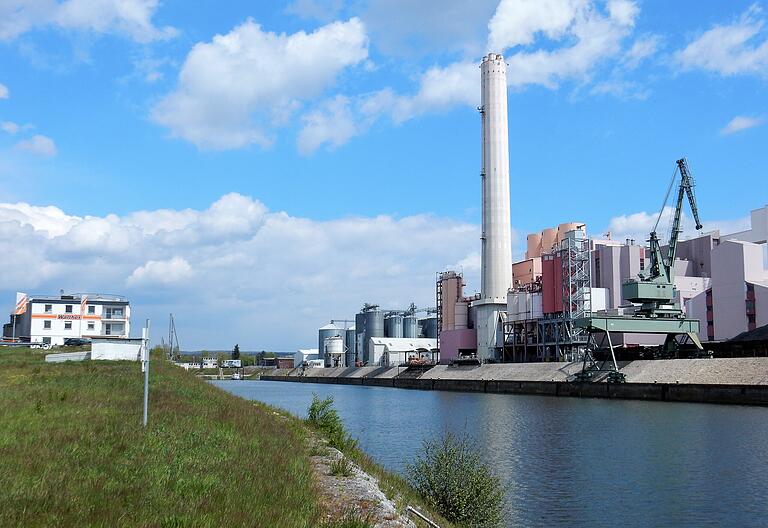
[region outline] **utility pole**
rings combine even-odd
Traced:
[[[148,347],[149,343],[150,327],[150,320],[146,319],[146,327],[142,329],[142,346],[143,350],[142,367],[144,374],[143,412],[143,426],[146,427],[148,422],[148,404],[149,382],[149,370],[150,352]]]

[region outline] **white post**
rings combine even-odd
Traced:
[[[150,355],[148,345],[149,345],[150,325],[150,320],[146,319],[146,327],[142,331],[143,346],[142,344],[143,354],[142,369],[144,373],[144,385],[143,408],[143,426],[146,427],[148,422],[148,403],[149,381],[149,367]]]

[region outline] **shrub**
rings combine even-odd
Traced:
[[[346,457],[342,456],[342,457],[336,460],[331,464],[330,469],[331,475],[336,476],[350,477],[353,473],[352,469],[352,465]]]
[[[442,438],[424,441],[423,453],[417,457],[414,463],[406,468],[407,477],[412,486],[436,509],[448,520],[464,526],[487,528],[498,526],[502,520],[503,512],[504,489],[499,478],[482,459],[479,453],[473,451],[468,439],[464,436],[459,438],[448,432]]]
[[[327,438],[330,446],[343,452],[355,449],[358,443],[348,435],[344,428],[343,423],[337,412],[333,407],[334,398],[331,396],[321,399],[315,394],[309,408],[307,420],[309,424],[322,432]]]

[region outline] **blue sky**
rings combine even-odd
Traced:
[[[678,156],[688,156],[697,179],[700,211],[708,226],[730,231],[743,227],[750,210],[766,204],[768,40],[768,5],[762,2],[532,0],[411,2],[400,0],[298,0],[291,2],[195,2],[140,0],[13,0],[0,2],[0,242],[8,261],[30,262],[0,279],[0,294],[10,308],[14,291],[116,291],[130,294],[138,316],[160,319],[173,310],[191,347],[244,345],[288,350],[311,343],[315,328],[329,318],[350,315],[366,300],[401,306],[432,301],[434,271],[460,265],[476,289],[479,185],[479,60],[486,51],[503,51],[509,65],[510,148],[513,228],[520,235],[573,219],[587,222],[590,231],[642,237],[659,205]]]

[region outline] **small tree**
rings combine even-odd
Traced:
[[[406,471],[409,482],[428,502],[450,521],[460,525],[481,528],[489,528],[499,526],[503,517],[504,488],[499,477],[495,475],[490,466],[482,460],[481,455],[471,449],[471,445],[466,437],[459,438],[448,431],[443,438],[424,441],[424,452],[416,458],[414,464],[407,466]]]
[[[240,359],[240,353],[239,344],[236,344],[233,350],[231,355],[231,359],[235,360]]]

